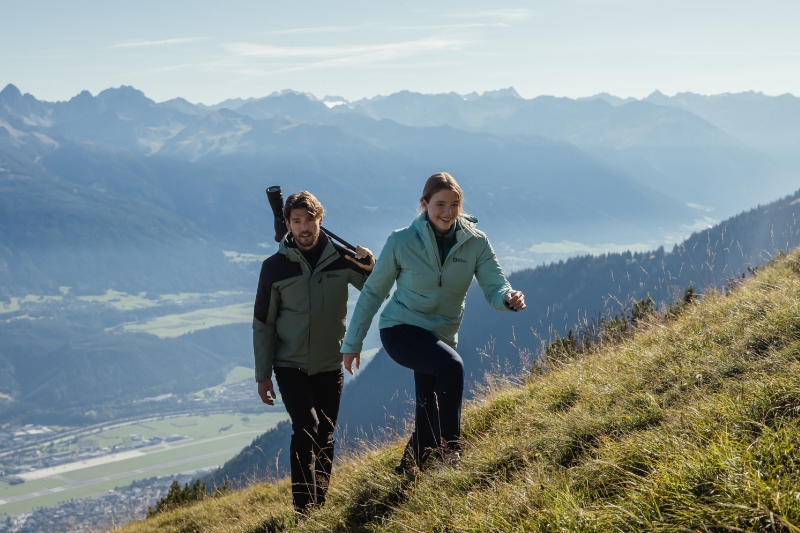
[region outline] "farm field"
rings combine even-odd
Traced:
[[[108,462],[94,465],[92,460],[55,467],[25,474],[29,480],[22,484],[12,486],[0,480],[0,514],[13,514],[25,512],[38,507],[53,505],[74,498],[89,496],[127,485],[136,480],[157,476],[172,475],[216,467],[230,459],[258,435],[273,427],[289,416],[284,412],[273,412],[257,414],[217,414],[205,416],[190,416],[148,421],[107,430],[91,436],[101,448],[109,448],[115,445],[132,443],[136,439],[166,438],[178,435],[185,438],[171,442],[166,442],[104,457]]]
[[[252,322],[252,303],[235,304],[219,307],[201,309],[185,313],[175,314],[158,317],[141,324],[124,324],[124,329],[128,331],[149,333],[160,338],[169,338],[178,337],[188,333],[217,326]]]

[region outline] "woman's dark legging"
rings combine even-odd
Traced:
[[[433,449],[445,449],[452,451],[460,450],[460,419],[464,381],[463,361],[455,350],[435,337],[430,331],[411,325],[399,325],[380,330],[381,341],[386,351],[395,362],[414,371],[416,400],[416,413],[414,430],[405,450],[403,461],[408,464],[422,465]]]

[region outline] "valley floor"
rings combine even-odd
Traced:
[[[105,454],[98,457],[22,473],[15,476],[24,480],[23,484],[11,485],[7,482],[0,482],[0,513],[10,515],[29,511],[35,508],[55,505],[68,500],[94,495],[127,485],[135,481],[155,476],[173,475],[216,467],[230,459],[257,436],[288,417],[284,412],[268,412],[257,415],[236,413],[189,416],[147,421],[95,433],[90,437],[106,450],[125,441],[131,444],[131,436],[139,441],[156,440],[156,444],[117,453]]]

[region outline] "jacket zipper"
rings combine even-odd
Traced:
[[[335,254],[330,254],[324,258],[320,257],[317,262],[313,270],[305,258],[299,250],[297,252],[303,262],[305,262],[309,269],[308,290],[308,299],[310,308],[309,311],[309,316],[313,313],[313,309],[311,309],[312,299],[312,278],[317,268]],[[308,372],[311,373],[311,361],[312,357],[311,348],[311,339],[312,335],[310,321],[309,319],[308,346],[309,352],[307,362]],[[319,284],[322,280],[320,277]]]
[[[441,289],[442,285],[442,280],[444,263],[461,244],[470,238],[468,234],[461,242],[457,241],[455,245],[451,248],[446,257],[436,262],[438,268],[439,276],[439,281],[438,285]],[[438,254],[436,253],[437,247],[433,246],[433,242],[431,242],[431,234],[433,230],[428,227],[428,240],[431,245],[433,251],[434,259],[435,261],[438,257]],[[466,230],[462,229],[461,231],[466,233]]]

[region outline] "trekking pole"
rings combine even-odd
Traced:
[[[288,231],[283,214],[284,200],[283,201],[282,191],[280,186],[273,186],[266,189],[266,192],[270,206],[273,212],[274,218],[275,241],[278,242],[282,240]],[[348,255],[355,258],[356,254],[356,247],[327,229],[320,226],[321,230],[331,238],[339,242],[345,248]],[[370,264],[370,256],[358,259],[355,259],[360,263],[366,265]]]

